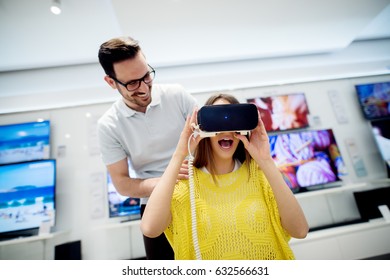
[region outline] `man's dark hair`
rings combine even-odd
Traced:
[[[114,63],[120,62],[125,60],[134,58],[141,50],[140,46],[138,41],[130,37],[117,37],[119,38],[114,38],[102,44],[100,47],[98,55],[99,61],[106,74],[111,77],[116,78],[115,72],[113,67]]]

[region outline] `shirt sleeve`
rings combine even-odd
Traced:
[[[105,165],[109,165],[119,161],[128,157],[119,141],[115,136],[115,132],[109,128],[108,124],[100,120],[99,120],[97,128],[98,130],[98,138],[99,144],[102,160]]]
[[[185,116],[184,114],[185,119],[189,114],[190,116],[195,108],[195,107],[199,107],[199,104],[192,94],[188,93],[181,85],[178,85],[180,91],[182,95],[182,102]]]

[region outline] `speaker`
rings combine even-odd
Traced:
[[[256,105],[252,104],[246,104],[234,104],[212,105],[206,105],[200,108],[198,112],[197,118],[199,129],[204,132],[248,132],[256,127],[258,123],[258,113]]]
[[[69,242],[55,246],[55,260],[81,260],[81,241],[80,240],[76,241]]]

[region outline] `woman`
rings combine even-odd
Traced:
[[[305,238],[308,231],[308,225],[302,209],[274,163],[270,153],[269,139],[260,116],[257,127],[251,132],[250,137],[234,133],[219,133],[215,137],[199,139],[200,137],[193,138],[192,124],[196,122],[197,110],[187,120],[175,152],[165,172],[150,197],[142,219],[141,228],[144,235],[152,237],[165,233],[174,250],[175,259],[194,259],[198,257],[205,259],[294,259],[294,255],[288,243],[291,237],[298,238]],[[191,151],[195,149],[194,170],[193,175],[195,190],[196,234],[193,236],[189,189],[189,180],[176,181],[181,164],[188,154],[189,142]],[[210,97],[205,105],[235,104],[239,103],[235,97],[225,94],[218,94]]]

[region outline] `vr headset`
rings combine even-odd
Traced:
[[[212,137],[217,135],[217,133],[226,132],[234,132],[246,135],[258,125],[258,111],[256,105],[252,104],[244,104],[207,105],[203,106],[198,112],[197,117],[198,124],[195,128],[201,137]]]

